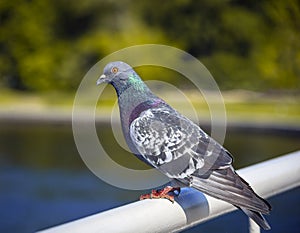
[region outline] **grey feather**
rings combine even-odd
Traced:
[[[189,180],[191,186],[216,198],[221,199],[230,203],[237,206],[246,208],[250,210],[268,214],[270,210],[270,205],[265,201],[257,195],[254,192],[247,182],[246,182],[234,172],[233,168],[231,167],[225,169],[217,170],[212,171],[208,178],[203,178],[203,176],[197,176],[197,173],[192,175],[192,180]]]
[[[270,226],[266,220],[262,215],[261,213],[254,211],[249,210],[243,207],[237,207],[239,208],[247,215],[256,222],[260,226],[265,230],[270,230],[271,228]]]

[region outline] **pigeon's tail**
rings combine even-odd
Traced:
[[[243,207],[237,207],[239,208],[249,217],[254,220],[257,224],[265,230],[270,230],[271,228],[267,221],[266,220],[262,215],[261,213],[247,209]]]
[[[261,214],[269,214],[271,207],[269,203],[257,195],[252,189],[248,183],[239,176],[235,172],[231,166],[224,169],[218,169],[211,172],[210,174],[202,175],[195,173],[192,176],[192,181],[191,186],[198,190],[203,192],[213,197],[223,200],[232,204],[238,207],[251,218],[261,227],[266,230],[270,229],[270,226]]]

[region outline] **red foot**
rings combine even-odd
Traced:
[[[164,198],[170,200],[173,204],[174,202],[174,196],[178,196],[180,192],[180,187],[176,187],[166,186],[166,187],[160,190],[152,190],[150,194],[145,194],[140,196],[140,200],[147,199],[157,199]],[[178,192],[177,194],[173,191],[177,191]],[[169,194],[172,193],[172,195]]]

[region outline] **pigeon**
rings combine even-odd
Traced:
[[[104,83],[111,84],[116,91],[120,113],[120,117],[123,133],[127,144],[134,155],[152,167],[157,169],[176,183],[177,187],[168,186],[162,190],[153,190],[150,195],[143,195],[140,199],[149,198],[166,198],[174,202],[174,194],[179,195],[180,187],[191,187],[213,197],[227,202],[235,206],[241,210],[258,224],[262,229],[269,230],[270,226],[262,214],[269,214],[271,207],[268,202],[256,194],[247,182],[236,173],[232,165],[233,158],[229,151],[212,138],[206,133],[196,124],[181,114],[153,93],[131,66],[124,62],[120,61],[115,61],[106,65],[102,74],[97,81],[97,85]]]

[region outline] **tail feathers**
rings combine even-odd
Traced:
[[[222,170],[216,170],[212,172],[208,178],[204,179],[200,177],[192,175],[192,182],[191,186],[211,196],[228,202],[234,205],[265,214],[269,214],[271,207],[268,202],[263,199],[256,194],[249,185],[249,184],[237,175],[231,168],[229,168]]]
[[[194,188],[207,194],[218,199],[228,202],[239,208],[247,215],[252,219],[261,227],[266,230],[270,229],[269,225],[262,215],[263,214],[269,214],[271,207],[269,203],[255,193],[248,183],[240,177],[235,172],[232,167],[229,167],[225,169],[213,170],[210,174],[203,177],[201,175],[193,173],[192,180],[190,185]]]
[[[265,230],[270,230],[271,228],[270,226],[264,217],[258,212],[249,210],[243,207],[239,207],[245,214],[253,220],[262,228]]]

